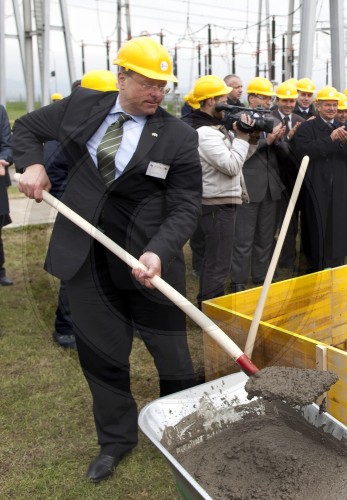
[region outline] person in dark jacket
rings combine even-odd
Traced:
[[[94,418],[100,452],[89,465],[86,475],[89,481],[99,482],[110,476],[126,454],[136,446],[138,440],[137,407],[131,391],[130,364],[134,327],[138,328],[156,366],[161,397],[194,386],[197,382],[188,346],[185,313],[152,285],[152,278],[157,275],[185,294],[185,270],[183,248],[194,230],[201,207],[202,176],[198,150],[198,135],[196,131],[164,110],[160,105],[169,89],[167,82],[177,82],[172,72],[172,62],[166,48],[149,37],[139,37],[128,41],[119,50],[114,62],[118,67],[118,91],[102,92],[80,87],[64,99],[32,112],[16,120],[13,131],[13,148],[17,171],[24,172],[19,181],[19,189],[29,197],[41,201],[43,197],[42,190],[50,190],[51,184],[43,165],[42,140],[60,140],[70,168],[62,201],[90,223],[101,228],[105,234],[142,263],[133,269],[61,214],[56,217],[46,260],[46,269],[55,276],[66,281],[80,363],[92,394]]]
[[[301,124],[294,137],[294,145],[299,157],[308,156],[309,162],[302,190],[301,214],[302,218],[302,243],[308,266],[307,272],[319,271],[329,267],[336,267],[344,264],[344,259],[347,254],[347,200],[346,196],[347,186],[347,165],[346,161],[347,149],[347,130],[335,118],[338,106],[339,94],[335,88],[326,85],[316,95],[316,105],[319,115],[313,120],[309,120]]]
[[[2,227],[3,227],[11,223],[9,204],[7,189],[11,184],[8,168],[12,163],[11,134],[11,129],[7,113],[5,107],[0,104],[0,285],[5,286],[13,285],[13,281],[6,275],[6,271],[4,266],[5,262],[5,256],[2,235]]]
[[[230,74],[224,77],[224,81],[226,85],[232,88],[232,90],[228,95],[227,100],[227,104],[234,106],[243,107],[245,107],[243,103],[240,100],[240,99],[242,95],[243,85],[241,80],[240,77],[234,74]],[[235,112],[239,112],[237,109]]]
[[[299,165],[296,157],[292,150],[292,140],[298,128],[304,119],[293,112],[298,94],[295,86],[290,81],[285,81],[278,85],[276,92],[276,109],[272,111],[273,116],[283,123],[286,127],[285,133],[278,145],[277,150],[277,154],[279,161],[280,175],[285,188],[282,194],[280,205],[279,226],[281,226],[287,211],[289,202],[297,177]],[[282,249],[279,261],[279,267],[293,270],[295,266],[296,256],[296,239],[298,231],[299,211],[299,203],[297,203],[293,212],[291,220]]]
[[[297,102],[293,112],[298,115],[305,120],[316,116],[317,114],[316,109],[313,102],[313,98],[315,87],[313,81],[308,78],[303,78],[298,81],[297,85],[297,89],[298,93]]]
[[[285,133],[285,126],[278,120],[272,119],[276,122],[271,133],[263,131],[259,132],[260,138],[255,154],[244,163],[243,174],[250,200],[249,204],[242,204],[239,208],[237,216],[234,242],[231,265],[231,289],[232,293],[245,290],[250,274],[254,285],[260,285],[264,282],[272,254],[278,217],[278,210],[284,186],[281,180],[278,161],[276,151],[277,145]],[[273,86],[268,79],[261,77],[256,77],[249,82],[247,88],[249,107],[269,109],[274,93]]]
[[[47,141],[44,147],[44,165],[52,186],[50,193],[59,200],[62,196],[66,187],[68,172],[68,163],[64,154],[62,146],[58,140]],[[61,347],[66,348],[76,349],[76,344],[71,315],[69,302],[67,294],[65,281],[61,279],[58,294],[58,302],[55,315],[55,319],[53,337],[54,342]]]

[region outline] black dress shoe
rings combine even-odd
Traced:
[[[68,348],[72,349],[77,350],[76,343],[75,335],[73,334],[63,334],[56,331],[54,331],[53,334],[53,339],[55,343],[64,348]]]
[[[120,460],[119,458],[107,455],[101,454],[95,458],[90,464],[87,471],[86,477],[91,481],[96,483],[101,481],[112,475],[116,466],[119,464]]]
[[[13,285],[13,281],[5,275],[1,276],[0,277],[0,285],[5,286],[9,286]]]

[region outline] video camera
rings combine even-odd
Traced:
[[[222,123],[226,126],[227,130],[232,130],[233,123],[236,122],[237,128],[241,131],[251,133],[254,131],[262,131],[268,133],[272,133],[274,126],[274,118],[267,116],[271,111],[262,107],[252,108],[245,108],[245,107],[229,105],[224,103],[220,103],[215,106],[215,111],[224,111],[224,116]],[[245,113],[251,117],[255,122],[253,126],[249,125],[241,120],[241,113]]]

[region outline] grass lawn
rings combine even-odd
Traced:
[[[11,125],[12,126],[15,120],[27,112],[26,107],[26,102],[22,101],[8,101],[6,104],[6,108],[9,118]],[[41,106],[40,105],[37,101],[35,104],[35,109],[39,108]]]
[[[5,229],[3,233],[8,274],[16,283],[11,287],[0,287],[0,364],[1,368],[0,389],[1,398],[0,425],[0,499],[66,499],[70,500],[91,499],[149,499],[172,500],[180,498],[170,468],[160,453],[140,431],[139,446],[123,460],[113,477],[98,485],[88,484],[84,478],[86,469],[90,461],[98,452],[91,409],[91,398],[75,352],[65,351],[52,343],[52,334],[57,295],[57,281],[42,269],[46,249],[51,230],[51,225],[40,225],[14,229]],[[132,355],[132,388],[139,408],[158,397],[157,375],[150,357],[141,340],[135,339]],[[188,320],[189,342],[197,371],[201,373],[203,369],[202,336],[200,330]],[[187,246],[188,298],[195,300],[197,279],[190,277],[190,264],[189,251]]]

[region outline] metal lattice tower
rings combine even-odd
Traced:
[[[331,41],[332,84],[335,87],[339,90],[343,89],[345,85],[344,45],[343,35],[344,31],[343,21],[344,17],[343,6],[343,0],[330,0],[330,21],[331,29],[330,33]],[[314,38],[316,24],[316,10],[317,4],[316,0],[306,0],[302,2],[301,21],[300,49],[299,53],[298,70],[298,78],[307,77],[311,77],[312,74]]]
[[[50,68],[50,36],[51,30],[60,30],[63,34],[68,70],[70,86],[75,79],[75,70],[66,2],[66,0],[58,0],[62,21],[61,26],[52,26],[50,22],[50,0],[23,0],[22,13],[18,4],[18,0],[12,0],[17,32],[16,38],[18,39],[23,72],[25,80],[27,100],[27,110],[30,111],[34,109],[34,69],[33,65],[34,47],[33,39],[36,37],[36,43],[38,54],[40,76],[41,94],[41,100],[42,106],[50,102],[49,88]],[[5,68],[5,14],[4,1],[0,1],[0,67]],[[4,72],[0,72],[0,102],[4,105],[6,100],[5,89],[5,81]]]

